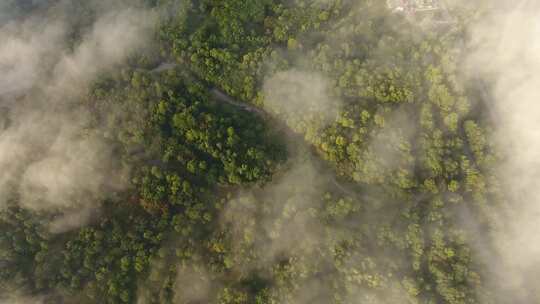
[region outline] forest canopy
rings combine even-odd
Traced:
[[[0,4],[0,304],[24,303],[257,304],[539,303],[538,212],[537,113],[538,64],[535,55],[540,7],[527,0],[514,6],[448,1],[296,0],[161,0],[73,1],[69,0],[7,1]]]

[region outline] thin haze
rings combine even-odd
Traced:
[[[115,7],[97,18],[88,32],[84,33],[80,42],[70,48],[67,43],[68,21],[61,18],[49,18],[45,15],[11,20],[0,28],[0,95],[0,169],[3,173],[0,179],[0,207],[7,205],[6,197],[18,196],[23,207],[40,211],[65,211],[66,215],[50,225],[51,229],[58,232],[85,224],[96,209],[105,189],[113,190],[122,188],[121,176],[111,170],[114,158],[110,149],[99,137],[86,130],[88,113],[76,103],[98,74],[110,71],[125,61],[130,54],[149,43],[153,22],[152,13],[140,9]]]
[[[475,51],[470,54],[468,64],[471,69],[489,82],[490,91],[485,93],[493,97],[486,105],[494,122],[495,132],[493,139],[503,155],[503,161],[499,171],[509,203],[505,222],[500,225],[495,236],[502,262],[492,262],[492,270],[498,273],[496,285],[503,285],[501,294],[503,298],[514,303],[534,303],[538,298],[538,286],[540,274],[540,168],[540,6],[537,1],[526,1],[514,3],[500,1],[492,4],[491,12],[472,29],[472,46]]]
[[[504,160],[498,171],[509,199],[511,211],[494,232],[497,250],[492,261],[485,261],[496,275],[486,280],[494,280],[492,292],[500,303],[535,303],[540,274],[540,201],[540,109],[540,5],[533,1],[523,1],[516,3],[498,1],[490,3],[491,11],[471,26],[472,39],[467,56],[467,68],[488,83],[486,96],[494,96],[488,102],[487,107],[494,122],[495,132],[492,139],[503,154]],[[245,238],[243,229],[254,224],[257,201],[269,200],[276,203],[272,205],[277,211],[259,221],[263,231],[274,238],[264,244],[255,244],[255,250],[261,258],[252,265],[238,262],[236,267],[252,269],[273,263],[277,257],[298,255],[309,260],[309,252],[301,252],[304,243],[322,244],[323,233],[308,215],[300,211],[319,207],[320,202],[314,197],[321,197],[324,183],[319,176],[323,174],[308,164],[299,164],[263,190],[265,194],[245,192],[230,202],[223,215],[222,224],[228,227],[238,242]],[[340,107],[340,101],[332,98],[329,92],[329,81],[323,75],[299,67],[269,75],[264,81],[265,106],[268,111],[286,120],[293,120],[301,115],[328,123],[334,119]],[[293,303],[316,303],[329,294],[328,285],[321,281],[306,281],[295,296]],[[388,289],[394,294],[383,299],[368,294],[363,290],[359,290],[348,299],[348,303],[363,303],[361,298],[374,303],[407,303],[399,282],[388,282]],[[395,157],[391,155],[382,155],[389,167],[394,167]],[[287,188],[296,188],[299,193],[286,198]],[[180,275],[178,280],[183,285],[192,278],[189,272],[186,279]],[[406,133],[412,133],[407,121],[403,120]],[[466,7],[458,1],[453,1],[452,7]],[[373,144],[375,152],[381,144],[376,140]],[[471,10],[471,4],[467,3],[467,10]],[[391,136],[381,133],[382,138]],[[352,258],[351,264],[359,262]]]
[[[341,105],[340,100],[330,97],[330,83],[325,77],[318,73],[295,68],[290,70],[278,72],[265,79],[263,88],[265,95],[265,107],[271,112],[285,119],[304,116],[326,123],[330,122],[335,119]]]
[[[104,185],[116,189],[122,188],[122,182],[110,174],[110,164],[115,156],[99,138],[84,134],[85,123],[83,110],[66,106],[71,99],[76,99],[99,73],[108,71],[124,61],[130,52],[142,47],[148,42],[153,19],[148,12],[130,8],[117,9],[100,17],[72,51],[67,48],[65,38],[67,25],[65,21],[36,18],[14,21],[6,14],[7,2],[0,2],[0,112],[0,195],[3,199],[15,192],[21,199],[21,206],[35,210],[70,209],[64,213],[70,216],[52,224],[52,231],[61,231],[84,224],[95,211]],[[504,296],[516,303],[532,303],[540,272],[540,201],[540,104],[540,7],[533,1],[523,1],[506,9],[500,9],[482,20],[472,30],[474,50],[469,57],[469,65],[483,76],[493,80],[493,104],[489,105],[497,124],[495,139],[506,157],[500,171],[504,184],[508,186],[513,213],[504,227],[509,228],[496,234],[504,264],[492,266],[504,279]],[[323,76],[300,69],[293,69],[269,76],[265,82],[266,106],[275,113],[287,115],[310,114],[327,122],[334,119],[339,108],[339,101],[333,100],[328,91],[328,82]],[[284,212],[277,227],[274,218],[264,219],[262,226],[265,231],[282,230],[272,241],[257,248],[268,264],[281,254],[294,255],[303,242],[319,243],[323,235],[304,213],[291,217]],[[310,198],[322,195],[317,186],[320,174],[310,164],[294,168],[274,185],[265,190],[268,197],[274,197],[301,179],[300,191],[304,197],[296,196],[275,208],[287,209],[317,207]],[[182,297],[199,300],[203,299],[208,290],[206,274],[188,268],[179,270],[178,284],[183,285],[198,279],[199,286],[184,294],[176,294],[177,301],[183,301]],[[327,286],[318,281],[308,282],[296,296],[295,303],[314,303]],[[240,226],[249,220],[249,215],[234,214],[234,204],[249,204],[254,198],[248,193],[231,204],[224,220]],[[39,300],[18,299],[8,303],[35,303]],[[499,2],[499,8],[510,6]],[[297,231],[294,235],[285,233],[291,230]],[[0,200],[0,208],[8,203]],[[349,299],[352,304],[358,299]]]

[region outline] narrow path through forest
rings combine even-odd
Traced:
[[[260,115],[268,115],[265,111],[255,106],[245,103],[237,101],[230,96],[219,88],[214,87],[210,92],[214,98],[218,101],[227,103],[236,107],[242,108],[243,110],[254,113]],[[163,62],[155,68],[150,71],[152,73],[158,73],[172,69],[176,68],[179,64],[172,62]]]
[[[232,97],[220,89],[215,87],[210,90],[210,92],[215,99],[215,100],[229,104],[233,106],[258,115],[261,116],[272,116],[264,110],[253,105],[237,101]],[[358,197],[358,192],[343,184],[338,181],[335,175],[331,175],[331,181],[339,192],[340,192],[346,196],[353,197]],[[166,71],[172,69],[176,68],[179,64],[172,62],[163,62],[158,66],[151,71],[151,73],[158,73]],[[165,165],[159,160],[150,160],[149,164],[161,167]],[[287,127],[287,133],[291,134],[292,130]],[[296,136],[299,134],[295,134]]]

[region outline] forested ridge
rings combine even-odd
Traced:
[[[67,53],[83,43],[102,10],[128,6],[153,12],[151,41],[133,51],[118,67],[97,72],[81,96],[64,98],[70,107],[85,109],[80,136],[104,143],[112,156],[96,164],[109,168],[104,180],[115,180],[91,196],[94,210],[82,227],[74,222],[67,228],[51,228],[51,224],[80,205],[59,204],[51,208],[26,208],[23,173],[14,173],[0,210],[0,303],[218,303],[222,304],[319,303],[511,303],[512,295],[499,293],[505,283],[497,280],[491,265],[500,263],[491,232],[500,228],[508,207],[497,165],[502,158],[492,138],[494,118],[489,111],[489,80],[464,76],[465,45],[469,37],[468,26],[480,12],[451,7],[447,11],[410,16],[392,11],[384,1],[356,0],[185,0],[112,1],[107,8],[98,1],[10,1],[16,20],[38,14],[50,19],[66,16],[69,31],[64,34]],[[40,87],[16,93],[20,104],[43,93]],[[529,303],[539,303],[538,292],[522,289]],[[41,152],[55,149],[43,144],[27,161],[37,161]],[[7,108],[7,126],[18,113]]]

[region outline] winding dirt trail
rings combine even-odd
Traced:
[[[257,107],[249,104],[238,101],[217,87],[213,87],[210,91],[215,100],[232,105],[233,106],[263,117],[271,117],[271,115],[263,109]],[[335,175],[331,177],[331,182],[337,190],[346,196],[353,197],[358,197],[359,194],[348,186],[339,182]],[[159,73],[176,68],[179,64],[172,62],[164,62],[149,72],[154,73]],[[299,134],[294,133],[291,129],[285,126],[282,126],[286,134],[292,138],[297,138]],[[150,164],[160,167],[165,165],[159,160],[150,160]]]
[[[243,102],[239,102],[234,99],[226,93],[218,88],[214,87],[210,91],[213,97],[218,101],[222,102],[227,103],[236,107],[242,108],[243,110],[257,114],[263,116],[269,114],[262,109],[252,105]],[[179,64],[172,62],[162,62],[160,65],[150,71],[150,73],[159,73],[176,68]]]

